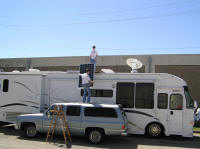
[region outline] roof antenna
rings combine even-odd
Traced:
[[[131,73],[137,73],[138,72],[137,69],[141,68],[143,66],[142,62],[136,59],[132,58],[128,58],[126,61],[127,65],[131,67],[132,69]]]

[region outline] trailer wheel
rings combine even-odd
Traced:
[[[27,138],[33,138],[37,136],[37,132],[36,127],[32,124],[27,124],[29,125],[25,125],[23,131],[23,136]]]
[[[153,123],[149,124],[146,128],[146,133],[148,136],[155,137],[159,137],[163,135],[164,134],[164,130],[163,126],[158,123]]]

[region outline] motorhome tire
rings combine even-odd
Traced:
[[[152,123],[148,125],[146,129],[146,134],[151,137],[159,137],[163,135],[163,127],[158,123]]]
[[[25,125],[23,131],[23,136],[27,138],[32,138],[36,137],[37,133],[36,127],[32,124],[27,124],[29,125]]]
[[[89,141],[93,144],[97,144],[101,142],[103,140],[104,136],[103,130],[102,132],[100,129],[93,129],[88,132],[88,137]]]

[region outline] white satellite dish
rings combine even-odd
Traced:
[[[142,62],[136,59],[132,58],[128,58],[126,61],[127,65],[131,67],[132,69],[131,73],[137,73],[137,69],[141,68],[143,64],[142,63]]]

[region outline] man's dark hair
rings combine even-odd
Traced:
[[[90,72],[90,70],[88,69],[86,69],[86,72]]]
[[[96,48],[95,44],[93,47],[94,48]]]

